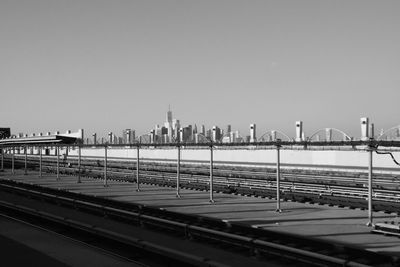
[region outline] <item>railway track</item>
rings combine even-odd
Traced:
[[[344,246],[334,245],[324,241],[305,238],[297,235],[278,233],[262,229],[253,228],[237,223],[227,223],[218,219],[178,213],[132,203],[126,203],[32,185],[18,183],[13,181],[1,180],[0,185],[0,190],[6,195],[18,196],[26,200],[21,202],[27,205],[13,204],[3,197],[0,206],[2,210],[27,217],[33,217],[37,220],[41,220],[73,229],[120,246],[142,250],[153,257],[160,257],[171,266],[221,266],[225,264],[197,255],[191,255],[183,251],[176,250],[171,243],[167,247],[125,235],[117,231],[108,229],[103,226],[87,222],[83,219],[71,217],[66,218],[64,208],[80,211],[102,217],[107,216],[108,220],[121,222],[169,234],[193,242],[200,242],[209,246],[216,246],[246,257],[250,256],[257,257],[260,262],[272,262],[281,266],[294,263],[298,266],[397,266],[398,260],[392,257]],[[41,210],[44,203],[58,206],[52,212]],[[34,201],[38,201],[38,206],[33,205]],[[57,214],[58,209],[61,213]]]
[[[282,170],[281,181],[281,197],[285,200],[316,203],[366,209],[368,194],[366,186],[367,179],[364,173],[344,173],[328,171],[310,172],[290,170]],[[236,194],[253,195],[272,198],[276,197],[275,169],[262,168],[243,168],[223,166],[216,166],[214,170],[213,188],[217,191]],[[391,175],[377,175],[374,179],[373,210],[400,213],[400,194],[398,177]],[[140,164],[140,182],[168,186],[176,187],[176,164],[166,164],[145,162]],[[80,169],[76,158],[71,157],[61,162],[60,169],[62,174],[75,175],[79,172],[84,176],[103,179],[104,171],[104,162],[100,160],[82,157]],[[209,173],[208,166],[198,165],[182,164],[180,170],[180,186],[190,189],[209,190]],[[136,177],[135,171],[136,167],[135,162],[129,161],[119,162],[121,161],[110,160],[107,165],[107,175],[109,179],[135,181]],[[54,156],[43,157],[42,170],[55,173],[56,169],[56,164]],[[28,158],[27,165],[37,169],[39,159],[36,155]],[[15,167],[23,167],[23,156],[15,156]],[[6,164],[10,165],[10,159],[6,157]]]

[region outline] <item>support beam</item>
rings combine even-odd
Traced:
[[[180,195],[180,169],[181,153],[181,149],[180,144],[178,144],[177,149],[178,154],[177,157],[177,178],[176,193],[176,197],[178,198],[182,197]]]
[[[373,149],[371,146],[368,151],[369,155],[369,159],[368,176],[368,221],[367,226],[373,226],[373,214],[372,195],[372,189],[373,169]]]
[[[140,147],[141,146],[137,145],[137,154],[136,171],[136,177],[137,187],[136,191],[139,192],[140,190],[139,174],[140,166],[140,158],[139,160],[140,152]]]
[[[276,207],[276,212],[281,212],[280,201],[280,145],[277,145],[276,148],[277,154],[276,171],[276,202],[277,200]]]
[[[82,146],[78,145],[78,179],[77,183],[81,183],[81,147]]]
[[[15,165],[14,167],[15,163],[15,147],[12,148],[11,164],[11,172],[14,176],[15,172]]]
[[[107,181],[107,145],[104,146],[105,150],[104,165],[104,187],[107,187],[108,186]]]
[[[24,153],[24,175],[27,175],[27,152],[28,148],[29,147],[25,146]]]
[[[41,179],[42,175],[42,147],[40,146],[38,147],[39,151],[39,156],[40,154],[39,159],[39,176]]]
[[[1,150],[1,171],[4,171],[4,147],[2,147]]]
[[[209,185],[210,200],[208,200],[212,203],[214,203],[213,194],[213,146],[211,143],[210,148],[210,180],[209,182],[210,186]]]
[[[56,177],[58,181],[60,179],[59,174],[60,172],[59,171],[60,167],[59,169],[60,152],[60,148],[58,144],[56,147],[57,159],[56,174],[57,176]]]

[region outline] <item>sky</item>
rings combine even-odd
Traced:
[[[203,0],[199,1],[147,0],[140,1],[64,0],[0,0],[0,127],[10,127],[13,133],[25,133],[84,129],[88,137],[96,131],[100,137],[110,131],[120,133],[127,128],[135,129],[138,134],[148,133],[156,124],[163,124],[169,104],[175,118],[179,118],[183,125],[193,124],[225,128],[229,124],[244,135],[248,134],[250,123],[257,123],[257,136],[269,130],[280,130],[291,136],[295,136],[295,121],[303,121],[306,137],[321,128],[329,127],[341,129],[351,136],[360,137],[360,117],[369,117],[377,129],[387,129],[400,124],[399,96],[400,92],[400,1],[339,0],[335,1],[285,0],[267,1]]]

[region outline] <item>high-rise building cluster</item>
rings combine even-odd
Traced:
[[[193,143],[199,143],[211,141],[216,142],[242,142],[243,140],[238,131],[232,131],[231,126],[232,125],[228,125],[224,131],[219,126],[214,126],[210,129],[206,129],[204,125],[198,128],[197,124],[191,125],[181,125],[180,120],[176,119],[173,119],[172,112],[169,108],[166,115],[166,120],[163,126],[156,125],[155,128],[150,131],[150,143],[168,143],[172,142]]]
[[[63,135],[57,130],[53,135],[59,135],[78,138],[80,143],[89,144],[114,144],[127,145],[137,143],[152,143],[156,144],[169,143],[206,143],[211,141],[217,143],[239,143],[244,142],[249,143],[274,141],[283,138],[285,140],[301,142],[309,140],[312,141],[352,140],[354,139],[342,131],[334,128],[327,128],[321,129],[306,138],[302,121],[295,121],[295,137],[293,138],[278,130],[272,130],[265,132],[257,138],[256,124],[249,124],[249,135],[242,137],[238,130],[232,130],[230,123],[223,129],[215,125],[208,129],[202,124],[199,128],[197,124],[181,125],[180,120],[173,118],[172,110],[168,109],[165,121],[162,126],[157,124],[153,129],[142,135],[137,136],[135,130],[131,129],[126,129],[122,130],[121,135],[117,135],[110,131],[106,137],[99,137],[95,132],[91,137],[85,137],[83,128],[73,133],[68,129]],[[374,123],[370,123],[369,118],[365,117],[360,119],[361,129],[361,140],[368,140],[371,138],[376,138],[380,140],[400,140],[400,125],[391,128],[385,131],[382,129],[379,135],[375,135],[374,127]],[[0,128],[0,139],[13,138],[22,138],[48,136],[52,135],[51,133],[39,133],[23,134],[25,133],[11,134],[11,128]]]
[[[232,131],[231,125],[227,125],[225,129],[215,126],[209,129],[202,125],[198,128],[197,124],[181,125],[180,119],[174,119],[172,112],[169,108],[166,114],[165,122],[161,125],[158,124],[146,134],[139,136],[135,136],[135,130],[129,129],[123,130],[121,136],[118,136],[111,132],[110,132],[106,138],[98,138],[96,133],[92,135],[92,140],[86,138],[85,142],[89,144],[132,144],[137,142],[146,143],[170,143],[174,142],[189,143],[202,143],[211,141],[216,142],[228,143],[237,142],[241,142],[250,140],[250,135],[243,139],[238,131]]]

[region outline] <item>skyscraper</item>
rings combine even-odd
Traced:
[[[257,141],[256,138],[256,124],[250,124],[250,140],[248,141],[252,142],[256,142]]]
[[[216,142],[220,140],[221,136],[221,129],[217,126],[213,126],[212,133],[212,141]]]
[[[166,122],[170,123],[171,125],[172,121],[172,111],[170,109],[170,105],[166,115]]]
[[[205,127],[203,124],[201,127],[201,132],[200,133],[204,135],[206,135]]]
[[[225,131],[225,134],[229,134],[231,131],[231,126],[232,125],[228,124]]]

